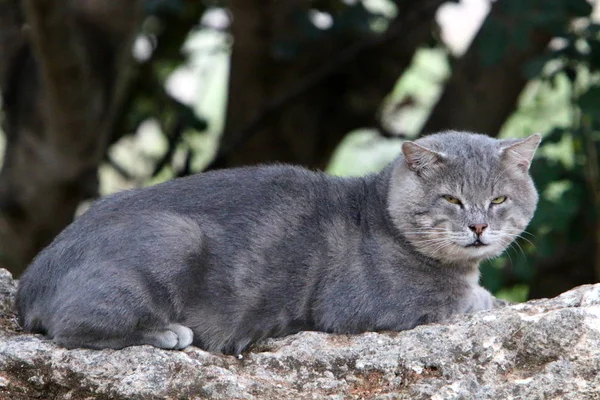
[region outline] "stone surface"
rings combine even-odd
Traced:
[[[241,359],[230,356],[214,355],[192,347],[182,351],[166,351],[147,346],[133,347],[118,351],[68,350],[60,348],[39,336],[21,334],[10,310],[16,285],[7,272],[0,269],[0,399],[198,399],[203,398],[226,399],[501,399],[600,399],[600,285],[582,286],[553,299],[539,300],[458,318],[444,325],[430,325],[399,333],[368,333],[360,335],[336,335],[308,332],[261,343]]]

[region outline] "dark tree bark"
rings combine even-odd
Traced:
[[[494,2],[491,11],[482,28],[465,54],[453,63],[451,77],[422,130],[424,134],[450,129],[471,131],[496,136],[507,119],[516,109],[518,98],[528,81],[524,71],[525,65],[544,53],[552,36],[549,32],[542,29],[532,29],[528,37],[523,37],[518,44],[506,38],[507,46],[499,60],[487,66],[482,53],[484,47],[483,42],[490,38],[483,34],[489,24],[503,27],[495,33],[507,35],[526,17],[513,13],[507,13],[503,6],[503,2]]]
[[[210,168],[245,165],[274,161],[294,163],[323,169],[340,140],[352,129],[377,125],[376,118],[381,103],[405,68],[409,65],[416,49],[430,39],[435,13],[442,0],[426,0],[398,1],[399,13],[386,35],[358,39],[329,35],[317,41],[298,46],[296,53],[289,57],[278,55],[274,48],[279,44],[302,36],[294,22],[295,16],[308,10],[311,4],[306,0],[273,1],[253,0],[232,0],[234,46],[232,54],[227,122],[220,153]]]
[[[0,173],[0,254],[3,264],[17,275],[41,248],[48,244],[72,219],[79,203],[97,195],[97,169],[107,149],[116,119],[125,98],[131,63],[131,44],[140,20],[140,1],[111,2],[96,0],[63,1],[53,0],[23,0],[21,9],[15,0],[0,1],[0,54],[2,61],[0,80],[5,118],[3,127],[7,138],[3,169]]]

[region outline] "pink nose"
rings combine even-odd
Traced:
[[[486,224],[473,224],[475,225],[470,225],[469,228],[479,236],[483,233],[483,231],[489,226]]]

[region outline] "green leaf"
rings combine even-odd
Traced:
[[[518,284],[508,288],[504,288],[495,293],[495,296],[501,299],[507,300],[508,301],[520,303],[528,300],[529,289],[529,285]]]
[[[591,35],[594,35],[600,33],[600,24],[596,23],[591,23],[586,27],[585,31]]]
[[[564,70],[564,73],[571,83],[575,83],[575,82],[577,78],[577,69],[571,66],[567,66]]]
[[[549,159],[545,157],[537,157],[531,166],[531,174],[538,190],[538,191],[543,192],[550,183],[567,179],[570,171],[560,162],[554,159]],[[541,141],[543,145],[550,143],[545,140]],[[550,140],[551,141],[556,137],[551,137]]]
[[[600,41],[593,39],[589,39],[587,43],[589,47],[589,53],[585,55],[591,69],[596,70],[600,69]]]
[[[526,63],[523,69],[524,75],[526,78],[531,79],[539,77],[548,61],[553,57],[550,56],[542,56],[533,59]]]
[[[560,142],[565,136],[569,134],[569,130],[568,130],[564,128],[555,127],[547,134],[543,137],[543,145],[547,144],[556,143]]]
[[[185,127],[188,127],[201,132],[207,130],[208,124],[206,120],[198,117],[195,112],[192,108],[184,104],[174,100],[175,111],[181,121]]]
[[[598,113],[600,110],[600,87],[591,87],[587,92],[580,96],[578,100],[578,104],[581,109],[583,113],[588,113],[593,115]]]

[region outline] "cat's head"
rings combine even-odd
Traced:
[[[500,255],[523,231],[533,216],[539,198],[528,170],[541,139],[541,135],[536,134],[522,140],[499,140],[477,134],[450,131],[425,137],[416,141],[403,143],[401,157],[395,162],[390,184],[388,210],[397,227],[419,252],[444,262],[478,261]]]

